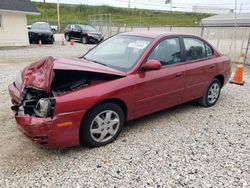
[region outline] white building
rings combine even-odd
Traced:
[[[208,6],[204,6],[196,5],[192,7],[193,10],[192,11],[196,13],[200,13],[215,14],[228,14],[233,12],[233,9],[221,7],[217,7],[213,6],[214,7]]]
[[[30,0],[0,0],[0,46],[25,46],[29,45],[28,33],[27,28],[27,24],[26,15],[38,15],[40,14],[37,10],[33,5]]]
[[[237,28],[238,27],[250,27],[250,13],[239,13],[235,14],[233,13],[229,13],[231,14],[226,14],[216,15],[202,19],[201,21],[201,25],[207,27],[234,27],[236,23]]]

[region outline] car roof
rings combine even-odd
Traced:
[[[197,37],[197,36],[185,33],[176,32],[172,32],[156,31],[138,31],[136,32],[127,32],[119,34],[120,35],[124,35],[137,36],[151,38],[155,39],[159,37],[172,36],[182,36],[180,35],[190,36]]]
[[[38,24],[45,24],[49,25],[49,23],[45,22],[36,22],[31,25]]]
[[[89,26],[91,25],[83,24],[76,24],[75,25],[85,26]]]
[[[41,24],[49,24],[46,22],[36,22],[34,23]]]

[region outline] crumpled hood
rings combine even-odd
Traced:
[[[50,91],[50,87],[53,79],[55,75],[53,70],[55,69],[60,70],[70,70],[83,71],[101,73],[122,76],[126,76],[126,73],[112,68],[101,65],[82,59],[70,59],[60,58],[51,56],[40,60],[40,61],[31,64],[24,69],[22,73],[22,82],[23,82],[22,86],[23,88],[28,86],[47,91],[48,92]]]

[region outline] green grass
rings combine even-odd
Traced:
[[[115,25],[122,25],[126,24],[128,26],[140,26],[140,10],[138,9],[119,8],[107,6],[100,6],[78,5],[60,4],[60,15],[61,19],[62,27],[69,23],[88,23],[88,15],[99,14],[103,14],[112,13],[112,23]],[[163,26],[167,25],[176,26],[197,26],[202,18],[209,16],[205,14],[190,13],[182,12],[165,12],[159,11],[147,10],[141,9],[141,26]],[[48,20],[51,24],[57,24],[57,19],[56,4],[54,3],[46,3],[47,10]],[[28,16],[28,23],[30,24],[37,21],[43,21],[45,17],[44,8],[43,3],[33,2],[42,15],[38,16]]]

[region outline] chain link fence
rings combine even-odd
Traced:
[[[233,61],[237,61],[241,52],[245,53],[250,34],[250,27],[237,27],[236,33],[234,27],[203,27],[199,26],[194,27],[186,26],[188,27],[165,26],[142,26],[141,24],[135,25],[128,25],[114,24],[112,21],[112,14],[97,14],[93,15],[88,15],[88,22],[82,22],[79,20],[73,20],[70,22],[61,22],[61,33],[68,24],[86,24],[90,25],[100,32],[104,34],[105,38],[109,37],[122,32],[139,31],[158,31],[173,32],[188,33],[200,36],[207,40],[220,51],[225,54],[231,57]],[[247,59],[247,64],[250,64],[250,53],[248,50]],[[57,22],[50,22],[51,25],[57,25]]]

